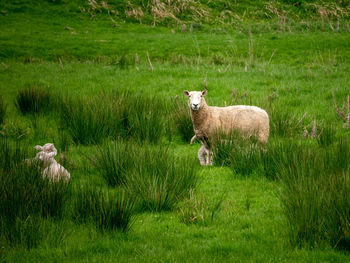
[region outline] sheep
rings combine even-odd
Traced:
[[[207,92],[206,90],[202,91],[190,91],[185,90],[183,94],[189,98],[188,103],[190,110],[191,119],[193,124],[195,135],[191,140],[200,139],[203,145],[198,152],[198,155],[208,152],[205,164],[208,165],[212,164],[211,162],[210,143],[220,132],[227,135],[234,131],[237,131],[241,133],[243,137],[248,138],[254,135],[256,135],[259,142],[264,145],[267,141],[269,136],[269,117],[265,110],[255,106],[241,105],[222,107],[208,106],[204,98]],[[202,165],[202,161],[199,157],[201,163]],[[201,148],[204,146],[205,149]]]
[[[71,176],[69,172],[53,158],[57,155],[57,150],[54,145],[55,144],[50,143],[46,143],[44,146],[36,145],[34,148],[40,151],[36,154],[35,158],[31,159],[26,159],[26,160],[28,164],[32,164],[34,162],[38,162],[38,161],[42,163],[43,172],[41,173],[43,174],[43,178],[47,178],[53,182],[57,182],[63,179],[67,181],[69,181]]]
[[[43,173],[43,178],[47,178],[51,181],[54,182],[58,182],[62,180],[69,181],[71,177],[70,173],[61,165],[54,159],[54,157],[57,153],[53,152],[49,152],[41,151],[36,155],[35,159],[38,160],[42,161],[43,167],[44,169],[42,175]]]

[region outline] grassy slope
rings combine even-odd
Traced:
[[[17,90],[28,84],[39,84],[61,92],[92,95],[102,91],[123,88],[134,90],[145,89],[153,93],[160,92],[165,95],[182,96],[182,89],[200,89],[203,79],[207,78],[209,91],[208,102],[219,104],[231,100],[230,93],[234,87],[241,93],[249,90],[254,104],[265,105],[268,93],[277,92],[276,104],[285,105],[301,115],[306,111],[321,121],[335,122],[330,106],[332,90],[336,91],[338,98],[343,98],[348,91],[349,75],[350,35],[325,32],[293,33],[253,33],[251,45],[249,33],[214,33],[204,31],[181,33],[176,27],[174,35],[169,28],[124,24],[114,27],[108,19],[90,20],[88,16],[65,10],[63,5],[54,5],[44,2],[38,7],[29,5],[25,8],[13,9],[0,16],[0,59],[7,67],[0,65],[0,89],[9,104],[10,120],[26,120],[18,115],[12,103]],[[114,261],[118,259],[125,261],[137,260],[148,261],[220,261],[224,260],[248,262],[345,262],[349,260],[348,254],[330,249],[308,251],[290,248],[284,232],[285,224],[275,192],[277,185],[263,178],[256,177],[242,178],[232,174],[231,170],[218,168],[200,168],[201,182],[197,190],[209,199],[213,199],[222,192],[227,193],[222,209],[213,222],[205,226],[187,226],[180,222],[175,212],[141,214],[129,233],[101,234],[88,225],[77,226],[70,222],[65,223],[66,235],[63,242],[58,245],[52,244],[53,234],[49,233],[48,240],[37,249],[26,251],[15,249],[7,252],[6,261],[21,262],[46,261]],[[101,184],[99,174],[88,175],[78,167],[72,171],[72,176],[79,179]],[[132,62],[128,70],[122,70],[114,63],[125,53],[133,62],[136,52],[140,59],[139,63]],[[199,145],[193,147],[175,142],[174,149],[180,155],[190,151],[194,156]],[[80,152],[88,152],[88,148],[76,147],[71,150],[68,158],[78,161]],[[32,139],[34,143],[43,143],[52,138],[49,130],[39,138]],[[146,55],[148,50],[155,70],[150,71]],[[187,64],[179,62],[183,56]],[[229,63],[231,68],[224,72]]]

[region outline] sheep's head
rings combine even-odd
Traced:
[[[54,152],[49,153],[42,151],[38,153],[37,153],[34,159],[34,160],[39,162],[43,164],[44,167],[46,167],[50,165],[51,163],[55,161],[54,158],[54,156],[57,154]]]
[[[54,145],[53,143],[46,143],[46,144],[42,146],[38,145],[37,144],[34,148],[37,150],[47,152],[56,152],[57,155],[57,150]]]
[[[202,98],[206,95],[207,91],[205,90],[201,92],[199,91],[189,91],[185,90],[184,93],[185,96],[189,97],[188,104],[191,109],[195,111],[198,111],[205,102],[204,98]]]

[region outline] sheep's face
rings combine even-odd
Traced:
[[[50,154],[51,153],[47,153],[43,151],[38,153],[37,153],[34,159],[35,160],[41,162],[45,167],[50,164],[53,160],[53,156],[54,157],[52,153]]]
[[[206,95],[206,90],[205,90],[201,92],[197,91],[193,91],[189,92],[188,91],[184,91],[185,96],[187,96],[189,97],[188,104],[190,108],[194,111],[198,111],[201,107],[203,104],[204,98],[202,97]]]
[[[40,151],[49,152],[57,152],[56,148],[55,148],[54,144],[50,143],[46,143],[46,144],[42,146],[38,145],[35,146],[35,149]]]

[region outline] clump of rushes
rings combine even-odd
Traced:
[[[177,203],[187,195],[190,189],[195,187],[197,179],[195,171],[196,163],[195,159],[179,158],[168,152],[168,149],[164,148],[154,148],[143,145],[134,156],[135,164],[134,168],[129,170],[126,179],[126,188],[129,193],[137,198],[140,211],[141,210],[160,211],[173,209]]]
[[[164,116],[163,112],[165,107],[161,100],[141,94],[131,94],[127,92],[117,92],[108,98],[104,96],[93,99],[67,99],[63,101],[60,112],[61,120],[61,126],[69,132],[74,142],[86,145],[89,144],[96,144],[101,143],[103,139],[108,137],[117,138],[132,138],[137,141],[141,142],[158,143],[164,134],[165,129]]]
[[[195,186],[197,179],[195,171],[195,160],[190,160],[183,158],[178,158],[168,152],[168,149],[163,147],[156,147],[146,144],[140,145],[132,141],[124,141],[121,140],[108,143],[98,148],[96,156],[96,165],[103,175],[107,183],[112,186],[122,185],[125,186],[130,195],[136,197],[138,204],[140,210],[149,210],[156,211],[172,209],[176,204],[182,198],[187,194],[189,190]]]
[[[85,185],[86,186],[81,186],[75,189],[75,196],[73,208],[73,218],[79,222],[84,222],[92,221],[100,230],[115,230],[128,231],[134,220],[134,200],[129,197],[125,192],[121,190],[116,193],[111,191],[99,189]]]
[[[349,163],[344,160],[350,157],[350,147],[349,142],[342,141],[339,144],[331,146],[325,149],[309,146],[304,146],[304,149],[292,154],[288,164],[280,166],[279,175],[282,187],[279,193],[279,197],[282,203],[283,212],[287,219],[289,237],[292,244],[296,246],[305,245],[311,247],[321,246],[326,243],[331,246],[349,250],[350,246],[350,177]]]
[[[112,113],[111,117],[107,123],[109,135],[114,138],[132,139],[141,143],[146,142],[154,144],[158,143],[164,134],[165,130],[165,114],[166,108],[164,103],[160,99],[141,93],[132,94],[132,93],[125,91],[116,91],[106,100],[109,106],[110,104]]]
[[[52,99],[50,93],[44,89],[43,88],[39,88],[35,86],[31,86],[27,87],[22,90],[18,91],[15,102],[15,104],[19,111],[23,114],[33,114],[42,113],[49,109],[50,104]]]
[[[86,145],[88,144],[99,143],[108,135],[108,124],[112,117],[112,111],[105,105],[107,104],[102,101],[84,99],[80,98],[75,100],[69,99],[65,99],[62,103],[60,108],[61,126],[68,131],[72,138],[74,142]]]
[[[119,140],[120,141],[106,143],[103,145],[97,147],[96,160],[96,167],[101,171],[104,178],[107,183],[111,186],[116,186],[121,184],[125,182],[125,178],[130,170],[134,167],[136,160],[138,156],[138,150],[134,144],[130,143],[126,143]]]
[[[128,108],[127,116],[130,122],[130,132],[132,137],[136,140],[140,142],[146,142],[154,144],[158,143],[164,134],[165,128],[166,123],[165,122],[164,114],[165,104],[160,100],[155,97],[152,97],[141,94],[137,94],[129,97],[127,101],[123,101]]]

